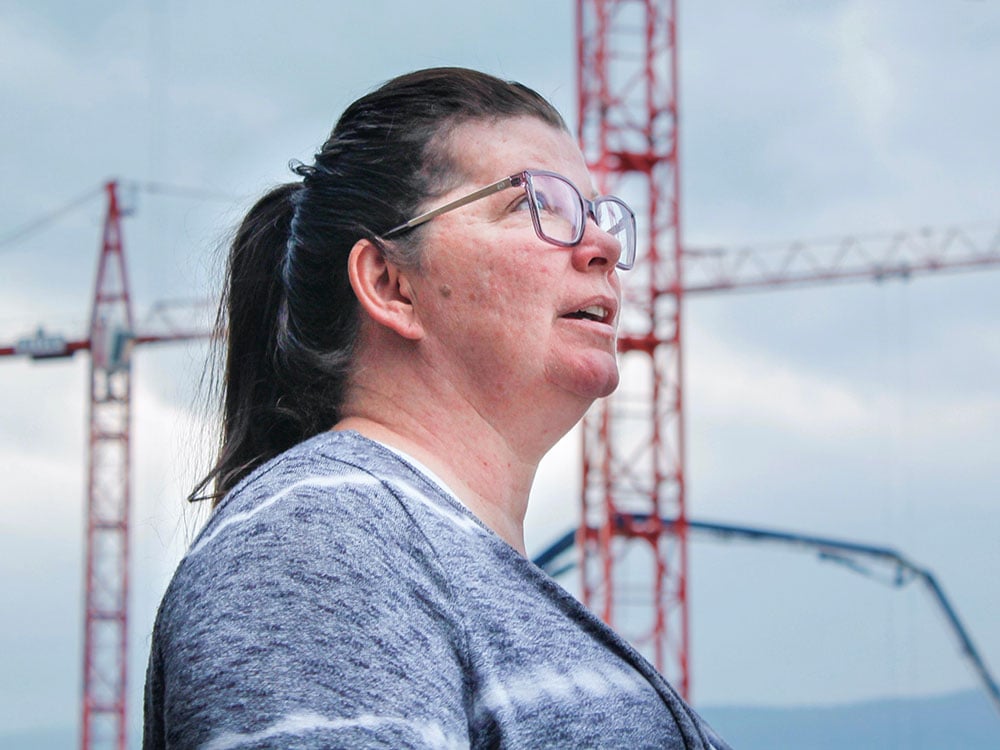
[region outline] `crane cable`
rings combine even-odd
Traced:
[[[103,191],[103,187],[99,187],[90,190],[60,206],[28,222],[0,237],[0,248],[6,248],[54,224],[65,216],[86,203]]]
[[[51,226],[104,191],[104,185],[88,190],[88,191],[58,207],[20,226],[0,237],[0,250],[6,249]],[[142,182],[131,180],[121,181],[123,187],[153,195],[183,198],[199,201],[210,201],[233,202],[240,199],[236,196],[222,192],[158,182]]]

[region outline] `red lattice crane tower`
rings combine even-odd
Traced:
[[[34,336],[0,348],[0,355],[22,355],[37,359],[69,357],[80,351],[90,351],[89,425],[85,539],[83,696],[80,735],[83,750],[98,748],[125,750],[127,741],[127,635],[128,631],[131,387],[131,353],[137,344],[190,340],[207,337],[206,331],[180,330],[164,315],[165,331],[141,333],[135,331],[122,234],[122,213],[116,181],[105,184],[107,203],[87,338],[69,341],[60,336],[46,334],[40,329]]]
[[[115,183],[107,185],[108,206],[94,292],[88,343],[91,356],[85,562],[84,686],[82,706],[81,744],[84,749],[105,746],[124,749],[126,742],[126,694],[129,558],[129,515],[131,364],[133,317],[121,233],[121,216]]]
[[[583,420],[582,517],[576,543],[581,552],[581,589],[583,601],[643,651],[686,698],[690,696],[688,592],[688,523],[685,484],[682,312],[685,295],[891,277],[943,270],[968,270],[1000,266],[1000,230],[954,229],[839,238],[831,241],[731,250],[689,250],[682,245],[679,147],[677,0],[576,0],[576,22],[580,146],[603,192],[623,194],[636,210],[640,231],[638,264],[623,278],[625,299],[619,342],[622,381],[616,393],[596,404]]]
[[[689,694],[686,530],[682,372],[681,242],[677,82],[676,0],[577,0],[579,131],[582,150],[603,191],[627,195],[640,220],[639,261],[629,274],[619,340],[622,382],[617,392],[590,411],[583,422],[582,520],[578,545],[583,552],[581,584],[583,601],[650,655],[657,667],[671,678],[682,694]],[[639,576],[648,588],[638,596],[631,588],[635,566],[652,575]],[[663,518],[677,519],[671,533],[665,528]]]

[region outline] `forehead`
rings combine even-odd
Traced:
[[[592,181],[581,152],[570,134],[533,117],[519,117],[490,121],[474,121],[459,125],[449,134],[448,148],[455,165],[469,186],[485,185],[525,169],[543,169],[559,173],[570,179],[585,195],[593,192]]]

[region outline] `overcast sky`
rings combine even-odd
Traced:
[[[0,2],[0,344],[43,326],[71,337],[84,335],[104,204],[97,194],[44,230],[4,243],[17,228],[98,188],[109,177],[203,190],[183,197],[126,191],[125,241],[138,319],[159,299],[208,296],[218,277],[218,246],[255,194],[288,176],[289,159],[308,161],[345,105],[385,78],[415,68],[448,63],[476,67],[530,84],[575,121],[573,5],[569,0],[367,2]],[[895,548],[936,573],[991,666],[1000,670],[1000,270],[896,281],[688,300],[685,333],[690,516],[833,536]],[[1000,228],[1000,99],[1000,3],[993,0],[800,2],[701,0],[681,3],[682,214],[687,244],[708,247],[953,225]],[[939,693],[978,686],[942,619],[916,586],[898,591],[798,552],[742,544],[694,541],[690,560],[694,700],[700,704],[820,704],[894,695]],[[83,357],[46,363],[0,361],[0,461],[5,479],[0,527],[0,729],[76,722],[81,671],[83,522],[87,366]],[[150,625],[158,597],[199,519],[181,500],[203,466],[204,427],[195,404],[205,347],[194,345],[142,350],[134,363],[134,480],[131,693],[136,718]],[[529,552],[577,524],[578,446],[573,434],[544,463],[529,514]]]

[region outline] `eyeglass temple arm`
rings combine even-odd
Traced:
[[[416,227],[433,219],[442,214],[480,199],[492,193],[499,192],[510,187],[518,186],[523,183],[523,174],[518,174],[510,176],[456,200],[419,215],[405,223],[393,228],[387,232],[383,236],[387,237],[392,234]]]

